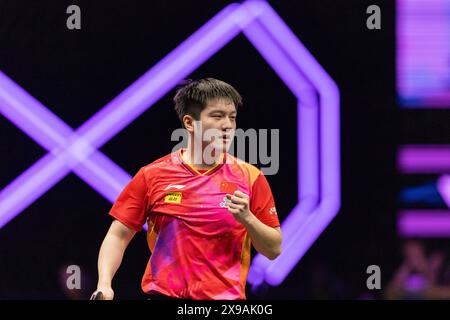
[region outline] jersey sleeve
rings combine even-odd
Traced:
[[[149,200],[148,197],[149,190],[144,175],[144,170],[142,167],[138,172],[126,186],[122,191],[112,207],[109,213],[112,217],[118,220],[130,228],[136,231],[140,231],[147,219],[148,215],[148,211],[147,209]]]
[[[261,171],[256,179],[253,184],[252,189],[252,196],[250,205],[250,209],[253,214],[261,221],[265,224],[272,227],[276,227],[280,226],[272,193],[269,185],[267,180]]]

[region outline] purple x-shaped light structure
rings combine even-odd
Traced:
[[[71,128],[0,71],[0,112],[49,152],[0,192],[0,228],[7,223],[47,191],[71,171],[75,173],[112,203],[132,177],[104,155],[98,149],[150,107],[165,94],[241,32],[245,35],[298,99],[298,191],[298,203],[282,224],[283,234],[283,253],[273,262],[260,255],[254,257],[248,280],[255,285],[265,281],[273,285],[280,284],[337,213],[340,206],[340,151],[339,90],[334,82],[270,6],[264,1],[248,0],[241,4],[232,4],[226,7],[202,27],[76,130]]]

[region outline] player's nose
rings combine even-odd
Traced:
[[[224,117],[224,119],[222,123],[222,128],[220,128],[224,131],[228,131],[234,129],[234,124],[232,120],[228,117]]]

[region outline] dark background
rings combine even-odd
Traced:
[[[415,110],[400,119],[395,99],[395,70],[394,1],[335,0],[271,1],[273,7],[336,82],[341,92],[342,206],[338,215],[279,288],[267,286],[252,291],[248,285],[248,298],[358,298],[366,292],[366,268],[373,264],[381,266],[383,287],[399,262],[398,239],[395,228],[398,181],[395,166],[396,145],[407,140],[412,121],[424,120]],[[0,69],[72,127],[79,126],[229,3],[225,1],[36,1],[0,0]],[[69,175],[0,231],[0,299],[50,299],[87,298],[96,286],[98,250],[111,222],[107,213],[112,205],[73,173]],[[191,78],[214,77],[232,83],[244,96],[244,108],[239,112],[238,125],[242,128],[280,128],[281,154],[279,174],[269,177],[281,221],[295,205],[297,192],[296,173],[296,117],[295,98],[246,39],[241,34],[192,74]],[[141,167],[170,152],[174,144],[170,139],[171,132],[180,126],[171,101],[174,92],[170,92],[136,120],[102,147],[101,151],[132,175]],[[47,152],[6,119],[0,116],[0,189],[6,185]],[[139,286],[149,256],[144,233],[139,233],[130,245],[113,283],[117,299],[146,299]],[[82,268],[82,290],[74,294],[65,291],[66,267],[72,263]],[[366,8],[373,3],[379,5],[382,13],[382,30],[366,29]],[[72,4],[80,5],[82,30],[66,29],[66,7]],[[326,282],[324,292],[317,293],[313,281],[317,270],[324,270],[332,280]],[[444,130],[443,122],[437,130]],[[380,292],[371,292],[376,298]]]

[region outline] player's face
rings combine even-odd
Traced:
[[[228,150],[233,139],[236,127],[236,116],[237,114],[235,104],[226,99],[219,99],[210,100],[205,108],[200,114],[200,118],[203,134],[206,140],[206,145],[211,143],[211,139],[214,146],[219,149]]]

